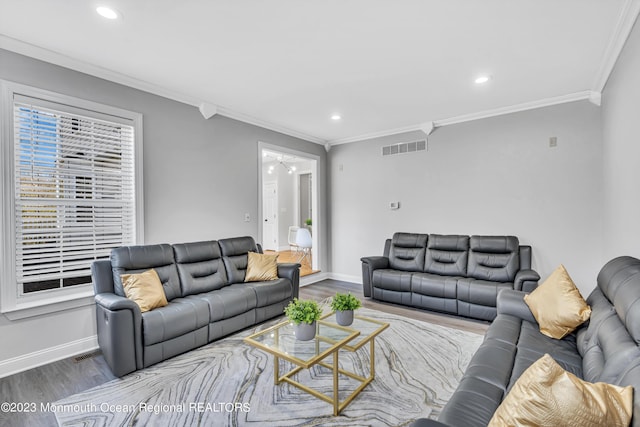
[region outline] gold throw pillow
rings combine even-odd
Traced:
[[[524,299],[538,323],[541,333],[556,339],[560,339],[569,334],[577,327],[590,318],[591,310],[583,298],[563,265],[560,265],[542,284],[529,294],[525,295]]]
[[[274,255],[270,255],[251,252],[248,252],[248,263],[245,278],[245,282],[262,281],[266,281],[278,279],[277,270],[277,262],[278,254]]]
[[[624,387],[602,383],[589,383],[564,370],[550,355],[546,354],[529,367],[516,382],[494,414],[488,427],[517,426],[578,426],[585,427],[608,426],[626,426],[630,424],[633,408],[633,386]]]
[[[125,295],[139,306],[142,312],[146,312],[156,308],[165,306],[168,304],[164,290],[160,279],[157,273],[153,268],[142,273],[136,274],[127,274],[121,275]]]

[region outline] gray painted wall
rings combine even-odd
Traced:
[[[424,134],[417,132],[332,147],[330,153],[330,207],[332,272],[360,279],[360,256],[381,255],[385,239],[397,231],[449,234],[517,235],[523,244],[533,245],[533,265],[544,278],[560,263],[564,264],[584,295],[594,287],[596,274],[601,266],[602,201],[601,122],[599,107],[583,101],[438,128],[428,139],[428,151],[382,157],[381,146],[424,139]],[[558,147],[549,149],[549,139],[552,135],[558,137]],[[400,210],[389,210],[388,203],[400,201]]]
[[[604,162],[604,253],[607,260],[620,255],[628,255],[640,257],[640,169],[639,165],[640,153],[640,54],[640,25],[636,23],[603,93],[603,126],[604,148],[603,158]]]
[[[320,206],[325,204],[326,153],[324,147],[262,128],[219,116],[206,120],[200,114],[197,108],[0,49],[0,78],[142,113],[144,118],[144,179],[145,235],[146,243],[193,241],[243,235],[251,235],[258,239],[258,140],[320,156]],[[0,314],[0,335],[4,339],[0,349],[0,362],[82,339],[95,335],[95,323],[93,306],[12,322]],[[251,222],[244,222],[244,213],[251,214]],[[321,259],[327,260],[326,250]],[[326,261],[321,268],[326,271]]]

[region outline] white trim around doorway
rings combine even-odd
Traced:
[[[312,234],[312,267],[315,271],[320,269],[322,248],[324,244],[322,237],[324,230],[324,219],[321,211],[320,202],[320,187],[321,177],[319,176],[320,170],[320,156],[281,146],[258,141],[258,203],[259,207],[258,235],[260,240],[262,240],[263,232],[263,196],[262,192],[263,186],[263,165],[262,161],[263,151],[273,151],[291,155],[312,161],[312,165],[311,170],[304,172],[311,172],[312,176],[312,222],[314,230]]]

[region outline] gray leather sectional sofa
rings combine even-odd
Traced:
[[[531,247],[520,245],[517,236],[480,236],[396,233],[386,241],[383,256],[365,257],[361,259],[362,265],[364,296],[379,300],[486,320],[493,320],[496,316],[496,299],[500,290],[507,289],[530,291],[537,286],[539,276],[531,267]]]
[[[206,344],[234,332],[282,314],[285,306],[299,293],[299,264],[278,264],[278,280],[244,283],[248,251],[262,252],[251,236],[226,239],[170,245],[164,244],[124,247],[112,251],[110,260],[95,261],[92,266],[92,273],[96,306],[98,341],[105,359],[115,376],[121,376]],[[169,305],[142,313],[137,304],[125,296],[120,275],[145,271],[152,268],[156,270],[161,280]]]
[[[523,299],[525,293],[507,289],[500,293],[498,299],[498,315],[487,332],[483,343],[473,357],[457,389],[440,414],[438,420],[420,419],[413,423],[412,427],[436,427],[441,426],[478,427],[487,425],[495,411],[515,382],[526,369],[546,353],[550,354],[564,369],[589,382],[603,382],[617,385],[634,387],[634,415],[632,419],[632,426],[640,427],[640,260],[630,257],[618,257],[607,263],[598,274],[596,287],[587,299],[592,311],[590,319],[571,334],[560,340],[550,338],[540,333],[537,322]]]

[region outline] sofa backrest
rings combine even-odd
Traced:
[[[182,289],[182,296],[201,293],[219,289],[227,285],[227,278],[220,248],[216,240],[177,244],[173,244],[174,255]]]
[[[452,276],[465,276],[467,272],[468,255],[469,247],[469,236],[457,235],[444,235],[430,234],[428,239],[424,271],[429,273]]]
[[[577,333],[577,348],[583,358],[583,378],[591,382],[603,382],[623,386],[634,385],[634,425],[640,425],[640,333],[640,259],[624,256],[609,261],[601,270],[597,278],[597,286],[587,299],[587,303],[591,306],[592,312],[590,319]]]
[[[227,283],[231,284],[244,282],[247,266],[248,252],[261,252],[255,242],[253,238],[249,236],[240,237],[218,240],[222,254],[227,276]]]
[[[393,235],[389,252],[389,264],[392,269],[407,271],[413,271],[420,272],[424,270],[425,257],[428,235],[424,234],[408,233],[397,232]]]
[[[114,290],[117,295],[125,296],[122,284],[121,275],[139,273],[151,269],[155,269],[162,283],[166,297],[168,301],[181,296],[181,291],[179,278],[174,258],[174,253],[172,247],[167,244],[158,244],[154,245],[129,246],[113,249],[111,253],[111,261],[114,284]]]
[[[467,276],[482,280],[487,280],[499,282],[513,282],[516,274],[520,270],[519,255],[519,242],[517,237],[513,236],[471,236],[470,241],[470,248],[467,271]]]

